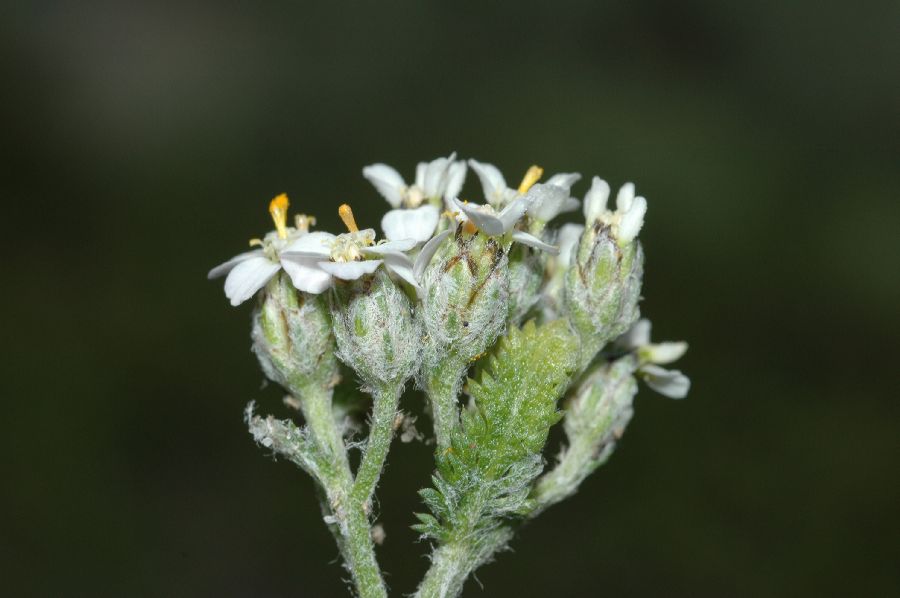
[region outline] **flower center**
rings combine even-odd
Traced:
[[[416,185],[412,185],[406,189],[403,195],[404,205],[408,208],[417,208],[426,200],[425,191]]]
[[[307,234],[316,221],[315,217],[304,214],[295,215],[295,227],[287,227],[287,215],[289,203],[287,195],[283,193],[270,200],[269,211],[275,225],[276,230],[268,233],[262,238],[254,238],[249,241],[250,247],[260,247],[271,261],[275,262],[279,260],[279,253],[282,248],[300,236]]]
[[[362,248],[370,246],[374,243],[374,231],[370,229],[360,231],[354,217],[352,210],[349,205],[344,204],[339,207],[339,215],[349,232],[344,234],[338,235],[332,243],[330,256],[332,261],[339,262],[355,261],[363,259]]]

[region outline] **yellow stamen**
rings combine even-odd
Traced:
[[[354,233],[360,231],[356,223],[352,210],[348,204],[342,204],[339,208],[338,212],[341,219],[347,228],[349,232]]]
[[[258,238],[254,238],[249,241],[249,245],[250,247],[259,246],[263,246],[263,243],[264,244],[262,240]]]
[[[477,228],[475,224],[470,220],[466,220],[463,225],[463,229],[466,233],[470,234],[474,234],[477,232]]]
[[[541,177],[543,174],[543,169],[536,165],[532,165],[525,174],[518,188],[518,193],[523,194],[527,192]]]
[[[284,192],[271,200],[269,207],[269,211],[276,227],[277,232],[280,239],[287,239],[287,234],[286,222],[287,218],[287,212],[289,204],[288,197]]]

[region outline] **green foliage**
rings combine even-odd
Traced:
[[[437,454],[437,473],[433,477],[433,487],[422,490],[420,494],[432,514],[417,514],[420,523],[413,527],[425,536],[444,542],[474,533],[476,540],[508,518],[521,515],[533,481],[543,468],[541,453],[550,428],[562,416],[555,406],[559,397],[566,387],[576,366],[577,340],[563,319],[539,326],[530,321],[521,330],[513,328],[500,341],[482,369],[479,381],[469,380],[468,389],[473,401],[470,407],[463,410],[460,428],[452,435],[451,446]]]

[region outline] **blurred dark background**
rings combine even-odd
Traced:
[[[19,2],[0,7],[2,194],[4,212],[2,410],[0,594],[15,596],[345,596],[342,571],[305,474],[254,447],[240,418],[248,399],[283,415],[278,389],[261,387],[262,376],[248,348],[248,306],[233,310],[206,271],[272,227],[265,206],[277,192],[288,191],[295,209],[315,213],[325,229],[337,229],[336,204],[351,200],[363,225],[375,226],[386,205],[359,174],[364,164],[384,160],[411,178],[415,162],[450,152],[497,163],[514,180],[530,163],[635,183],[651,205],[642,237],[648,256],[643,313],[654,320],[656,339],[688,339],[692,348],[680,366],[695,382],[688,401],[671,401],[643,389],[636,417],[614,458],[571,499],[527,527],[511,547],[466,586],[472,596],[896,596],[900,590],[898,567],[900,260],[900,4],[891,0],[847,2],[657,2],[451,3]],[[429,448],[396,444],[379,492],[387,541],[378,553],[395,595],[412,591],[428,564],[409,527],[431,467]]]

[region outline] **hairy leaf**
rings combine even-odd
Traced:
[[[420,494],[435,518],[420,517],[422,524],[415,528],[424,535],[443,541],[457,535],[493,529],[507,517],[519,515],[528,496],[532,483],[543,467],[541,455],[550,427],[560,419],[557,400],[568,384],[576,365],[577,341],[565,321],[559,320],[539,326],[530,321],[521,330],[513,328],[500,341],[482,369],[479,380],[468,380],[468,391],[474,401],[462,412],[460,429],[452,437],[451,446],[437,455],[437,474],[433,478],[434,488],[422,490]]]

